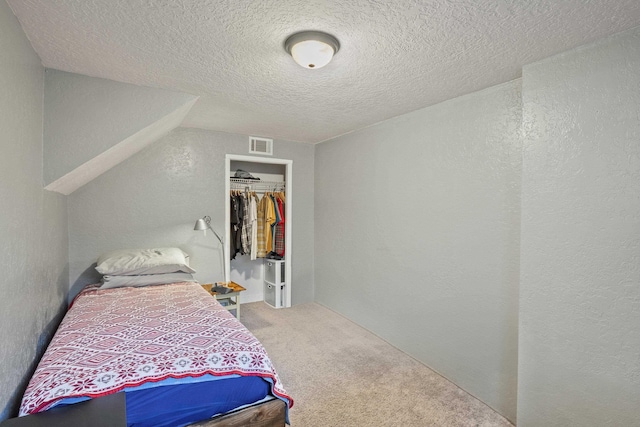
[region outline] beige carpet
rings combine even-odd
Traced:
[[[428,368],[371,333],[332,311],[314,303],[301,305],[288,309],[272,309],[263,302],[243,304],[241,320],[265,346],[287,391],[296,402],[289,413],[292,427],[338,426],[342,427],[397,426],[499,426],[512,427],[511,423],[484,404]]]

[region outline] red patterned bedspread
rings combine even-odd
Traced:
[[[199,377],[206,374],[221,376],[234,374],[258,376],[272,380],[272,394],[285,400],[292,406],[293,402],[282,387],[275,370],[263,346],[242,324],[196,283],[177,283],[173,284],[136,288],[130,287],[100,290],[95,287],[87,287],[80,293],[67,313],[37,368],[26,390],[20,410],[20,416],[45,410],[63,398],[76,397],[99,397],[150,382],[156,382],[169,378]]]

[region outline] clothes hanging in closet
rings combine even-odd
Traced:
[[[283,192],[273,193],[267,191],[260,200],[255,193],[231,191],[231,230],[232,231],[230,256],[233,260],[237,254],[243,255],[248,254],[252,260],[259,258],[283,258],[285,253],[285,198]]]

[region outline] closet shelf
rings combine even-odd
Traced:
[[[253,191],[285,191],[285,182],[281,181],[268,181],[236,178],[230,177],[230,189],[235,190],[243,190],[247,188]]]

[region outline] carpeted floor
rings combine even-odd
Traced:
[[[261,302],[243,304],[241,320],[265,346],[287,391],[296,402],[290,412],[291,427],[321,427],[428,426],[448,427],[453,426],[497,426],[512,427],[511,423],[481,402],[425,366],[371,333],[334,312],[314,303],[295,306],[288,309],[274,309]]]

